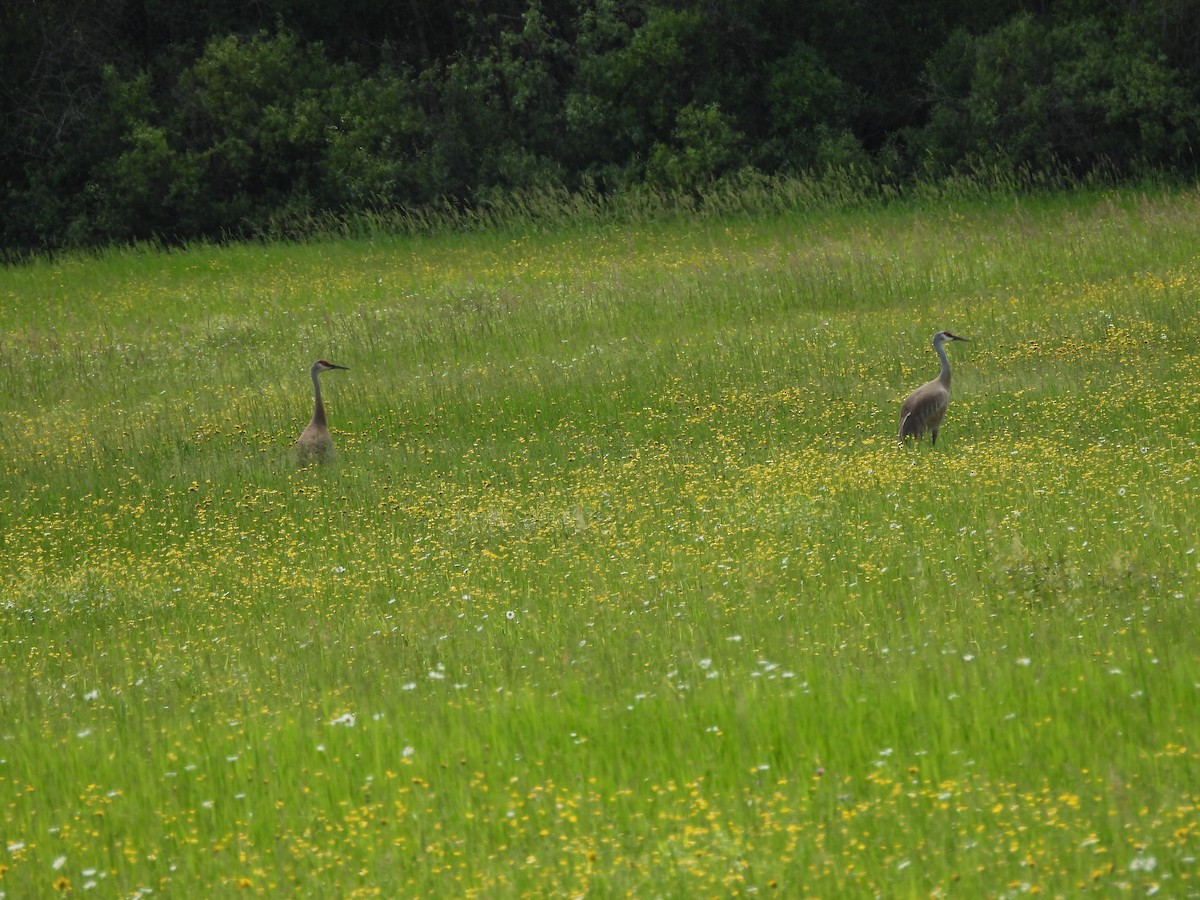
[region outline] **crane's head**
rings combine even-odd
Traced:
[[[970,339],[964,338],[953,334],[948,331],[940,331],[935,334],[933,340],[934,346],[939,345],[949,341],[957,341],[970,342]]]
[[[346,370],[348,367],[337,365],[329,362],[323,359],[319,359],[312,366],[314,372],[319,372],[331,370]]]

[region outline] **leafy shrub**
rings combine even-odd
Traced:
[[[1085,171],[1107,164],[1169,166],[1192,161],[1191,145],[1196,133],[1197,106],[1151,42],[1141,37],[1135,27],[1090,18],[1056,26],[1025,14],[978,38],[959,31],[930,62],[926,73],[933,103],[929,121],[915,142],[940,169],[970,159],[1014,167],[1029,166],[1050,171],[1061,161]]]
[[[735,130],[716,102],[703,107],[688,103],[679,113],[671,141],[656,143],[648,167],[648,179],[651,184],[662,188],[690,191],[699,189],[735,167],[741,158],[739,148],[745,138]]]
[[[303,207],[322,192],[319,180],[328,135],[341,117],[335,106],[336,88],[351,85],[355,74],[351,67],[329,64],[319,43],[302,46],[294,35],[283,32],[272,36],[259,35],[247,40],[233,36],[211,42],[199,60],[179,80],[171,127],[182,145],[181,151],[200,174],[198,187],[205,193],[190,198],[196,208],[203,210],[206,227],[239,230],[260,220],[264,211],[287,205]]]
[[[428,126],[417,98],[419,88],[407,74],[396,73],[357,82],[343,91],[344,96],[333,101],[338,112],[327,132],[321,167],[322,184],[321,199],[327,208],[370,209],[430,202],[437,198],[430,192],[430,184],[435,182],[423,164],[423,136]]]
[[[856,107],[855,92],[828,69],[818,52],[806,43],[795,44],[790,53],[770,65],[766,96],[771,119],[773,151],[782,167],[798,171],[837,163],[828,156],[840,156],[851,147],[847,144],[835,155],[827,150],[847,139],[858,144],[846,127]]]

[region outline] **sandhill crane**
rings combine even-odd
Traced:
[[[941,367],[939,376],[912,391],[904,401],[901,408],[897,440],[902,443],[910,436],[919,440],[928,430],[931,434],[931,443],[935,445],[941,423],[947,409],[951,382],[951,373],[949,361],[944,345],[949,341],[960,341],[969,342],[969,339],[956,336],[947,331],[939,331],[932,337],[932,344],[940,360]]]
[[[346,370],[347,367],[333,364],[320,358],[313,363],[310,372],[313,383],[315,400],[313,417],[296,442],[295,449],[301,462],[323,462],[329,459],[334,449],[334,444],[327,426],[325,409],[322,398],[319,376],[321,372],[332,370]]]

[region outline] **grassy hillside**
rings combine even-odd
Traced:
[[[967,203],[932,202],[802,216],[696,218],[438,238],[113,253],[0,271],[2,612],[0,636],[0,890],[14,898],[95,889],[98,895],[521,896],[853,896],[1196,893],[1200,782],[1197,486],[1200,482],[1200,195],[1125,193]],[[951,347],[955,391],[938,446],[895,446],[898,401],[937,370],[929,337],[942,327],[974,339]],[[290,448],[312,411],[308,365],[320,356],[351,368],[323,376],[338,460],[297,469]]]

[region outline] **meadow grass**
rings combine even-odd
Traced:
[[[1200,646],[1197,538],[1200,414],[1200,193],[1095,191],[1037,197],[944,198],[763,214],[713,213],[444,235],[117,253],[39,261],[0,272],[0,397],[3,615],[0,632],[0,891],[12,898],[94,891],[97,896],[844,896],[1195,895],[1200,816]],[[942,327],[974,339],[953,347],[954,395],[938,446],[895,446],[898,401],[937,370],[928,339]],[[339,457],[327,467],[296,468],[289,448],[311,412],[307,366],[319,356],[350,367],[323,380]]]

